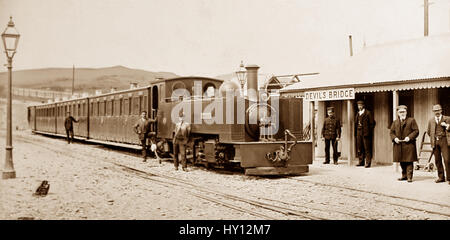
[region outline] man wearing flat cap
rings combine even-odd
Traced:
[[[186,152],[186,146],[189,140],[191,129],[191,125],[187,122],[184,120],[185,114],[184,116],[184,112],[180,112],[179,115],[179,122],[176,124],[175,129],[173,141],[174,153],[174,162],[175,170],[178,170],[179,162],[181,161],[183,171],[187,171]]]
[[[413,172],[413,166],[414,162],[418,160],[417,155],[416,143],[416,139],[419,134],[418,126],[414,118],[407,117],[407,108],[404,104],[397,107],[397,113],[398,117],[392,124],[390,130],[390,136],[393,143],[393,162],[399,162],[402,169],[402,176],[397,180],[412,182]]]
[[[341,134],[341,125],[340,120],[335,117],[334,108],[335,107],[328,107],[327,109],[327,113],[328,117],[325,120],[323,125],[321,135],[322,133],[322,138],[325,142],[325,162],[322,164],[329,164],[330,162],[330,142],[333,147],[333,156],[334,164],[336,165],[338,164],[337,141],[339,141]]]
[[[357,143],[358,154],[359,162],[357,166],[364,166],[368,169],[371,165],[372,155],[372,141],[373,131],[375,123],[372,113],[366,109],[365,110],[365,105],[363,101],[358,101],[357,104],[358,108],[358,112],[355,118],[355,132]]]
[[[436,116],[429,120],[428,125],[427,134],[429,135],[437,169],[438,173],[438,179],[435,181],[436,183],[445,182],[445,180],[449,181],[450,185],[450,172],[448,144],[446,133],[450,130],[450,117],[442,115],[442,109],[441,105],[437,104],[433,106],[432,110]],[[442,157],[444,158],[444,162],[446,175],[447,179],[445,179],[444,168],[442,161]]]

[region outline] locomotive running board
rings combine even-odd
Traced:
[[[305,165],[306,166],[299,166],[279,167],[264,167],[246,168],[245,171],[245,175],[262,176],[266,176],[287,175],[300,175],[309,171],[309,166]]]

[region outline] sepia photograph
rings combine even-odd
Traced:
[[[276,236],[278,223],[264,220],[399,220],[450,220],[450,0],[97,0],[0,0],[0,174],[0,220],[159,220],[174,220],[171,234],[179,239],[214,238],[221,236],[259,236],[263,239]]]

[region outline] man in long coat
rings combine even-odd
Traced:
[[[355,133],[357,142],[358,154],[359,162],[357,166],[364,166],[368,169],[371,165],[372,155],[372,141],[373,131],[375,126],[375,122],[372,114],[369,110],[365,109],[365,105],[363,101],[357,101],[358,108],[358,112],[355,118]]]
[[[69,110],[66,114],[66,117],[64,123],[65,128],[67,137],[68,144],[73,143],[74,141],[74,137],[73,122],[74,122],[78,123],[78,119],[77,121],[73,116],[72,117]]]
[[[450,185],[450,154],[448,148],[447,132],[450,131],[450,117],[442,115],[442,108],[440,104],[435,104],[432,109],[435,115],[436,116],[429,120],[427,132],[430,137],[432,147],[438,174],[438,179],[435,181],[436,183],[445,182],[445,175],[447,175],[447,179]],[[444,175],[444,167],[442,161],[442,157],[444,158],[444,162],[446,173]]]
[[[416,139],[419,134],[418,126],[414,118],[406,117],[407,113],[407,107],[403,105],[399,105],[397,109],[397,113],[398,117],[392,124],[390,130],[390,136],[393,143],[393,162],[400,162],[402,170],[402,177],[397,180],[401,181],[405,181],[412,182],[413,172],[413,167],[414,161],[418,161],[417,154],[416,143]]]
[[[180,112],[179,115],[179,122],[176,124],[174,133],[173,144],[174,150],[173,148],[174,154],[174,162],[175,170],[178,170],[179,162],[181,161],[183,171],[187,171],[186,152],[186,146],[189,141],[191,131],[191,127],[190,123],[186,122],[183,117],[185,117],[184,112]]]

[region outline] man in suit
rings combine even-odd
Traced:
[[[393,143],[393,162],[400,162],[402,170],[402,177],[397,180],[401,181],[405,181],[412,182],[413,172],[413,165],[414,161],[418,161],[417,154],[416,143],[416,139],[419,134],[418,126],[414,118],[406,117],[407,113],[407,108],[404,104],[397,107],[397,113],[398,117],[392,124],[390,130],[390,136]]]
[[[450,129],[450,117],[442,115],[442,109],[441,105],[437,104],[431,108],[436,116],[429,120],[428,125],[427,133],[430,137],[431,145],[433,149],[433,153],[438,173],[438,179],[435,181],[436,183],[445,182],[444,167],[442,161],[442,156],[444,159],[445,171],[447,176],[447,180],[450,185],[450,172],[448,144],[446,134]]]
[[[176,124],[175,129],[173,141],[174,153],[174,162],[175,170],[178,170],[179,162],[180,160],[181,162],[183,171],[187,171],[186,152],[186,146],[189,140],[191,129],[191,125],[184,120],[184,114],[182,111],[179,116],[179,122]]]
[[[371,165],[372,155],[372,141],[373,131],[375,124],[373,117],[371,112],[365,109],[365,105],[363,101],[357,101],[358,108],[358,112],[355,118],[355,131],[357,143],[359,163],[357,166],[364,166],[368,169]]]
[[[148,135],[150,131],[150,124],[156,120],[152,119],[147,119],[147,114],[146,110],[141,112],[141,117],[136,123],[134,126],[134,130],[136,134],[138,134],[139,139],[142,147],[142,152],[143,162],[146,162],[147,158],[147,141]]]
[[[69,111],[67,112],[66,113],[66,117],[64,123],[65,128],[67,137],[68,144],[73,143],[74,139],[73,122],[79,123],[78,122],[78,120],[77,120],[73,117],[70,115],[70,111]]]
[[[328,117],[325,120],[323,125],[321,135],[322,133],[322,140],[325,141],[325,162],[322,163],[325,164],[329,164],[330,162],[330,142],[333,147],[333,156],[334,164],[336,165],[338,164],[337,141],[339,141],[341,133],[341,125],[340,120],[335,117],[334,108],[335,107],[328,107],[327,110]]]

